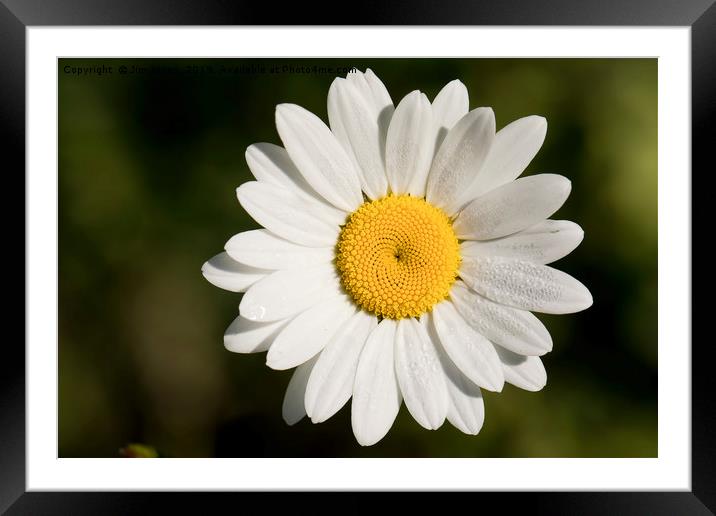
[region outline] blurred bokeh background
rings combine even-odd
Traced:
[[[657,455],[657,63],[655,59],[467,59],[59,60],[59,454],[65,457],[117,457],[128,443],[144,443],[166,457],[256,456],[509,457],[652,457]],[[373,69],[385,83],[396,104],[409,91],[420,89],[432,99],[446,82],[459,77],[470,90],[470,107],[493,106],[499,127],[530,113],[544,115],[550,123],[545,144],[526,172],[555,172],[572,179],[572,195],[554,218],[571,219],[585,228],[585,240],[574,253],[554,264],[586,283],[595,298],[593,308],[571,316],[540,316],[553,335],[554,351],[544,357],[549,382],[543,392],[529,393],[507,385],[501,394],[485,393],[486,421],[479,436],[465,436],[448,424],[433,433],[421,428],[403,408],[388,436],[376,446],[361,449],[352,436],[349,404],[325,424],[313,425],[305,419],[292,428],[281,419],[282,396],[292,372],[267,369],[264,354],[237,355],[223,349],[223,332],[237,314],[240,295],[217,289],[204,280],[199,269],[233,234],[258,227],[238,205],[234,188],[252,178],[243,157],[247,145],[261,141],[280,143],[274,125],[274,106],[285,101],[300,104],[326,120],[326,95],[332,79],[352,67]]]

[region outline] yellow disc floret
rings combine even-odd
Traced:
[[[451,286],[455,280],[460,262],[459,245],[449,219],[443,211],[420,198],[404,195],[390,195],[378,200],[364,203],[350,215],[340,234],[337,246],[336,263],[344,288],[360,307],[380,317],[396,319],[419,316],[447,297]]]

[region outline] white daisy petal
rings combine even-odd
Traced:
[[[438,429],[442,424],[447,414],[448,406],[448,394],[444,375],[437,351],[428,334],[424,325],[412,318],[399,319],[395,339],[395,366],[397,379],[407,408],[415,420],[426,429]]]
[[[468,189],[475,180],[492,143],[495,133],[495,118],[491,108],[478,108],[465,115],[449,130],[436,154],[431,167],[427,183],[427,202],[443,209],[448,215],[452,215],[468,200],[465,196]]]
[[[461,256],[496,256],[533,262],[542,264],[546,264],[556,261],[572,252],[583,240],[584,233],[581,227],[573,222],[561,220],[547,220],[514,234],[501,238],[485,241],[466,241],[461,244]]]
[[[523,261],[506,259],[497,257],[488,258],[478,257],[463,257],[459,273],[461,278],[475,291],[496,302],[521,309],[545,313],[559,314],[578,312],[592,305],[592,297],[587,288],[577,280],[565,273],[547,266]]]
[[[298,244],[314,247],[334,246],[340,230],[338,225],[342,223],[332,219],[331,214],[319,203],[309,202],[286,189],[268,184],[257,182],[246,182],[237,189],[237,196],[241,205],[254,220],[277,235]]]
[[[360,90],[363,96],[372,103],[376,112],[381,113],[387,108],[392,108],[393,104],[390,94],[382,82],[371,69],[366,69],[365,74],[355,69],[348,73],[346,79]]]
[[[285,394],[282,407],[282,415],[284,420],[287,424],[292,426],[301,420],[306,414],[304,406],[304,398],[306,386],[313,367],[319,356],[315,356],[308,361],[298,366],[295,370],[290,380],[287,388]]]
[[[486,298],[467,288],[462,281],[456,281],[449,296],[458,311],[469,325],[492,342],[520,354],[527,355],[542,355],[552,350],[552,340],[548,331],[540,320],[529,311],[515,309],[493,302]]]
[[[375,116],[378,121],[380,138],[381,154],[384,160],[385,152],[385,145],[388,129],[394,110],[393,102],[389,93],[382,82],[371,69],[366,69],[365,74],[355,69],[348,73],[346,79],[358,89],[366,100],[373,106]]]
[[[341,289],[339,280],[332,265],[324,265],[300,270],[277,271],[272,273],[253,285],[244,295],[239,306],[240,314],[249,320],[269,322],[287,318],[307,309],[324,299],[341,295]]]
[[[289,189],[296,188],[298,191],[303,189],[295,184],[297,182],[302,186],[308,186],[294,165],[284,148],[272,143],[261,142],[248,146],[245,152],[245,158],[250,171],[257,181],[269,183],[278,186]]]
[[[266,362],[270,368],[278,370],[290,369],[304,362],[322,350],[339,329],[355,312],[355,306],[347,296],[341,296],[323,300],[295,317],[276,338],[267,355]]]
[[[517,120],[509,124],[497,132],[490,152],[485,161],[479,176],[479,180],[472,185],[469,191],[469,198],[478,196],[515,179],[524,171],[542,146],[545,138],[547,127],[547,120],[540,116],[529,116]]]
[[[436,96],[432,104],[435,123],[436,136],[435,149],[437,151],[447,133],[469,110],[469,97],[466,86],[460,81],[456,79],[448,83]]]
[[[472,435],[478,434],[483,425],[485,416],[483,399],[480,388],[468,379],[456,366],[444,350],[438,346],[440,353],[440,358],[446,378],[446,382],[449,398],[449,404],[447,418],[450,423],[464,433]]]
[[[382,82],[371,69],[367,69],[362,78],[364,82],[368,85],[373,103],[375,107],[378,117],[382,155],[385,156],[385,144],[387,137],[387,131],[395,109],[391,96]],[[355,83],[359,82],[358,73],[350,72],[346,79]]]
[[[457,367],[466,377],[479,386],[492,391],[501,391],[504,383],[504,379],[499,358],[492,343],[472,328],[463,318],[450,301],[444,301],[434,306],[430,319],[437,338],[445,351]]]
[[[307,413],[314,423],[319,423],[328,419],[341,409],[350,398],[352,394],[357,366],[361,352],[369,335],[377,325],[377,318],[363,311],[357,311],[331,339],[324,349],[313,370],[306,389],[305,404]]]
[[[397,381],[394,364],[394,343],[397,323],[390,319],[383,319],[368,337],[360,356],[354,382],[351,415],[353,432],[359,444],[363,446],[370,446],[381,440],[389,431],[399,411],[402,399]]]
[[[235,260],[241,263],[255,267],[272,270],[299,269],[331,262],[335,254],[333,247],[308,247],[288,241],[273,234],[265,229],[242,232],[234,236],[226,243],[225,248],[228,254]]]
[[[287,319],[267,323],[252,321],[240,316],[238,316],[227,329],[224,335],[224,345],[227,350],[238,353],[254,353],[267,351],[281,330],[288,324],[289,320]]]
[[[216,255],[203,264],[202,269],[203,276],[212,284],[220,288],[234,292],[243,292],[252,285],[267,276],[271,271],[253,267],[239,263],[232,259],[225,251]]]
[[[349,212],[357,208],[363,201],[359,178],[353,162],[343,149],[337,139],[320,118],[300,106],[293,104],[279,104],[276,109],[276,127],[290,157],[307,182],[320,194],[334,206]]]
[[[434,129],[431,104],[425,95],[416,90],[405,96],[398,105],[392,117],[388,130],[386,144],[386,172],[391,191],[396,194],[408,193],[420,197],[424,196],[425,184],[433,155]]]
[[[524,356],[514,353],[499,346],[495,346],[503,365],[505,380],[509,383],[519,388],[530,391],[539,391],[546,385],[547,379],[547,374],[543,364],[540,358],[536,356]]]
[[[361,182],[361,187],[372,200],[386,195],[388,185],[385,173],[384,159],[378,115],[370,99],[366,99],[352,83],[342,78],[338,78],[333,81],[328,94],[328,115],[331,129],[343,146],[347,153],[355,159]]]
[[[269,143],[257,143],[248,147],[245,155],[248,166],[257,181],[264,182],[285,188],[302,197],[311,201],[320,203],[326,211],[331,213],[331,220],[343,221],[348,213],[327,203],[305,180],[291,160],[286,150],[282,147]]]
[[[453,226],[458,238],[473,240],[487,240],[506,236],[535,225],[545,220],[560,208],[571,192],[571,182],[565,177],[554,174],[539,174],[518,179],[495,189],[475,199],[462,209]]]

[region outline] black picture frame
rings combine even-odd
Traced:
[[[302,2],[278,6],[264,2],[212,0],[63,0],[0,0],[0,168],[25,191],[25,30],[33,25],[264,25],[305,24],[310,25],[640,25],[691,26],[692,120],[692,170],[700,170],[706,178],[714,172],[706,163],[707,153],[713,145],[712,131],[716,112],[716,7],[713,0],[606,0],[576,3],[572,0],[493,0],[489,1],[445,0],[438,2],[391,3],[373,0],[347,11],[352,17],[328,15],[337,11],[326,6],[310,6]],[[476,503],[465,498],[479,496],[481,504],[498,501],[511,507],[527,506],[532,514],[713,514],[716,510],[716,402],[713,397],[716,381],[711,369],[713,345],[710,339],[692,339],[692,492],[486,493],[461,494],[462,500],[452,499],[451,503]],[[249,503],[259,495],[250,494],[206,493],[172,496],[162,493],[73,493],[25,492],[25,353],[19,339],[7,339],[4,345],[4,366],[0,381],[0,511],[9,514],[129,514],[151,512],[205,513],[230,497],[243,496]],[[350,494],[341,507],[362,513],[373,505],[373,495]],[[708,220],[704,202],[697,202],[708,190],[692,188],[692,223]],[[10,221],[17,217],[18,209],[5,202],[2,206]],[[704,303],[693,303],[692,322],[699,310],[704,311]],[[692,250],[692,272],[700,257]],[[414,496],[412,504],[423,504],[423,496]],[[697,282],[697,289],[703,291],[708,285]],[[677,342],[668,345],[690,345]],[[25,253],[23,229],[23,258]]]

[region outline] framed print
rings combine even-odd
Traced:
[[[713,112],[716,9],[708,2],[569,6],[472,5],[462,1],[400,14],[390,6],[372,19],[361,15],[348,26],[300,15],[208,5],[151,3],[142,9],[69,3],[43,6],[6,1],[1,7],[3,150],[9,170],[25,171],[25,346],[10,349],[13,366],[3,381],[1,507],[10,514],[116,512],[125,503],[144,513],[167,508],[166,491],[220,492],[279,491],[462,491],[464,496],[509,497],[540,513],[709,514],[715,507],[709,346],[692,337],[692,221],[701,221],[692,198],[691,170],[703,166]],[[179,504],[185,512],[201,511],[211,493]]]

